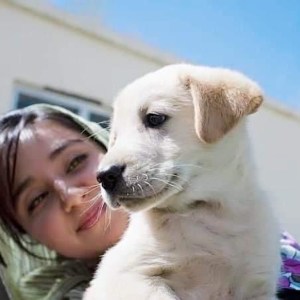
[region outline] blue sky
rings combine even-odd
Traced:
[[[142,0],[47,0],[62,9],[78,15],[88,15],[95,20],[118,33],[135,38],[151,46],[189,61],[200,64],[233,68],[242,71],[257,81],[263,88],[267,95],[284,104],[296,109],[300,110],[300,0],[253,0],[249,1],[231,0]]]

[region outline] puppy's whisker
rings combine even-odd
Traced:
[[[145,180],[144,183],[149,186],[152,190],[155,196],[157,193],[157,192],[149,182]]]
[[[209,169],[209,168],[202,165],[192,164],[176,164],[171,166],[167,166],[163,164],[165,163],[158,163],[153,165],[149,169],[146,164],[145,168],[146,166],[147,170],[153,171],[158,170],[160,171],[165,170],[169,170],[176,169],[178,167],[187,167],[196,168],[205,169]]]
[[[170,173],[163,173],[164,176],[173,177],[175,177],[181,179],[183,178],[179,175]]]
[[[94,191],[99,189],[99,186],[94,186],[96,187],[92,188],[86,192],[81,195],[84,196],[85,196],[89,194]]]
[[[132,187],[132,191],[134,195],[135,193],[135,189],[134,185],[130,186]]]
[[[89,141],[95,137],[96,136],[100,134],[102,134],[100,133],[107,130],[103,128],[98,128],[100,129],[96,131],[92,134],[91,134],[87,137],[86,138],[87,141]],[[84,130],[82,130],[81,134],[82,134],[88,130],[87,126]]]
[[[100,191],[96,194],[97,195],[92,198],[88,200],[82,201],[82,203],[89,203],[93,202],[95,198],[100,197],[101,197],[101,195]]]
[[[148,180],[149,177],[147,173],[143,173],[142,176],[143,178],[144,176],[144,180]]]
[[[142,193],[142,196],[145,197],[144,191],[142,187],[138,182],[137,185],[140,189]]]
[[[209,168],[202,165],[188,164],[176,164],[175,167],[186,167],[197,168],[201,169],[208,170]]]
[[[105,226],[104,231],[105,231],[109,230],[107,229],[110,228],[111,224],[111,215],[112,213],[110,209],[108,209],[107,211],[106,209],[105,216]],[[108,218],[107,217],[108,215]],[[108,223],[107,221],[108,220]]]
[[[97,187],[101,184],[98,183],[96,184],[94,184],[86,187],[86,189],[90,188]]]
[[[91,205],[90,205],[84,210],[82,211],[84,212],[81,212],[80,216],[84,215],[87,211],[88,211],[96,204],[98,199],[100,196],[100,194],[97,194],[97,195],[88,201],[84,202],[85,203],[91,203]]]
[[[109,228],[111,228],[111,224],[112,222],[111,221],[112,217],[112,213],[113,212],[109,211]]]
[[[104,230],[105,232],[108,228],[110,224],[111,220],[111,210],[107,205],[107,208],[105,212],[104,221]],[[104,201],[103,204],[104,206]]]
[[[96,184],[82,188],[84,190],[88,191],[92,189],[100,186],[100,184]]]
[[[161,178],[151,177],[151,179],[153,179],[164,183],[164,184],[172,187],[178,191],[181,191],[182,189],[182,187],[178,185],[175,185],[175,184],[162,179]]]
[[[106,210],[105,214],[104,223],[104,231],[108,230],[107,229],[107,215],[110,213]]]
[[[97,219],[101,216],[103,208],[105,204],[103,201],[102,204],[99,211],[98,211],[97,215]],[[105,213],[106,215],[107,211],[106,209]]]
[[[106,127],[110,124],[110,120],[104,120],[96,123],[99,125],[105,125]]]
[[[167,169],[171,169],[174,167],[172,166],[167,166],[163,163],[157,163],[153,165],[152,164],[150,169],[149,167],[146,163],[145,168],[148,170],[158,170]]]
[[[95,201],[98,202],[95,200],[99,200],[97,199],[101,197],[101,193],[100,195],[99,193],[91,199],[83,202],[81,203],[94,203]]]
[[[100,209],[98,211],[97,216],[97,220],[99,218],[102,212],[102,211],[104,205],[104,201],[101,205]]]
[[[90,134],[86,137],[85,138],[86,141],[88,141],[98,135],[102,133],[100,132],[106,131],[106,129],[105,129],[101,127],[102,128],[98,128],[100,129],[96,131],[92,134]],[[81,131],[81,134],[83,134],[88,131],[90,130],[88,129],[90,128],[86,127]]]
[[[99,194],[98,192],[97,195],[96,195],[92,198],[87,201],[84,201],[84,203],[92,203],[92,205],[96,203],[97,201],[101,196],[100,192]]]
[[[152,167],[156,167],[157,166],[163,165],[163,163],[161,162],[155,164],[153,164]]]
[[[174,177],[180,180],[184,179],[183,178],[182,176],[176,174],[170,173],[165,173],[164,171],[163,175],[169,177],[169,178]]]
[[[173,166],[169,166],[162,164],[155,164],[157,165],[152,165],[150,168],[147,166],[144,167],[148,170],[146,171],[154,171],[158,170],[159,171],[176,170],[176,168],[177,164],[176,166],[172,165]]]
[[[103,200],[99,213],[100,216],[102,213],[102,211],[105,205],[105,203]],[[105,223],[106,221],[106,216],[108,212],[107,213],[108,209],[106,209],[105,214],[104,218],[105,216]]]

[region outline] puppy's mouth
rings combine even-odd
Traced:
[[[105,195],[110,199],[106,199],[109,204],[113,208],[117,208],[121,206],[131,211],[137,211],[148,208],[153,208],[163,201],[167,199],[171,196],[182,191],[183,188],[179,181],[178,173],[174,173],[168,178],[156,178],[157,183],[152,185],[152,184],[145,181],[136,183],[134,185],[130,184],[125,187],[119,189],[117,193]],[[156,184],[158,183],[164,183],[162,184]]]

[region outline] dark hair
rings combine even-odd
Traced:
[[[2,174],[0,176],[0,223],[3,229],[16,243],[19,247],[29,254],[37,256],[26,247],[27,242],[24,229],[22,227],[17,221],[15,214],[15,198],[13,192],[19,140],[22,131],[29,126],[43,120],[52,120],[68,128],[79,132],[98,144],[100,148],[104,149],[106,148],[95,136],[75,115],[68,111],[49,105],[33,105],[28,107],[12,111],[0,117],[0,169]]]

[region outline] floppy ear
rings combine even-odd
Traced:
[[[194,108],[194,114],[195,130],[199,139],[207,143],[213,143],[217,141],[221,138],[236,125],[241,118],[256,111],[263,101],[263,96],[261,91],[256,84],[240,74],[234,73],[233,78],[230,78],[230,71],[224,73],[225,76],[216,76],[216,80],[206,80],[204,82],[190,76],[186,78],[185,84],[190,91],[192,96]]]

